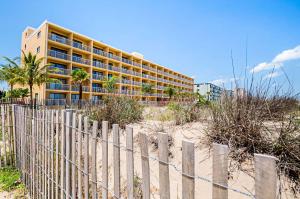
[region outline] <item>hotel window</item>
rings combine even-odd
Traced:
[[[38,48],[36,50],[38,54],[40,51],[40,47],[36,47]]]
[[[50,93],[49,95],[49,99],[65,99],[66,97],[66,95],[65,94],[55,93]]]
[[[71,97],[72,100],[78,100],[79,98],[79,94],[72,94]]]
[[[40,38],[41,32],[40,30],[37,34],[37,38]]]

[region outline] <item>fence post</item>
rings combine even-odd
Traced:
[[[228,198],[228,189],[221,186],[219,185],[222,185],[226,187],[228,186],[228,146],[214,143],[213,146],[213,183],[217,183],[213,185],[212,198],[215,199],[223,198],[226,199]]]
[[[66,150],[65,145],[65,117],[66,113],[63,109],[63,111],[61,111],[61,152],[60,150],[61,158],[61,162],[60,166],[61,172],[60,179],[61,177],[61,188],[60,186],[61,192],[61,197],[59,198],[66,198],[64,197],[65,185],[65,148]]]
[[[84,193],[85,199],[88,199],[89,197],[89,130],[88,121],[88,117],[84,117],[84,127],[85,131],[84,142],[84,173],[85,171],[84,180],[84,188],[85,186]]]
[[[59,117],[60,114],[59,110],[56,110],[55,113],[55,124],[56,122],[55,126],[56,140],[56,149],[55,147],[56,155],[55,166],[56,170],[55,168],[56,173],[55,177],[56,181],[55,192],[56,190],[55,194],[55,198],[58,199],[59,197],[59,156],[60,158],[59,153],[59,143],[60,145],[59,140],[60,135],[59,126],[59,120],[60,122]]]
[[[92,187],[92,197],[93,199],[97,199],[97,179],[96,166],[97,148],[97,137],[98,123],[97,121],[93,121],[93,129],[92,133],[91,148],[92,162],[91,169]]]
[[[195,167],[194,163],[195,161],[194,148],[194,144],[190,142],[186,141],[182,141],[182,199],[194,199],[195,197],[195,177],[194,179],[195,171]]]
[[[261,154],[254,154],[255,166],[255,198],[258,199],[275,199],[277,194],[277,180],[276,163],[276,159],[275,157]]]
[[[126,154],[127,172],[127,191],[128,199],[133,199],[134,197],[134,165],[133,146],[133,130],[131,127],[127,126],[126,127],[126,147],[127,149]]]
[[[148,143],[147,136],[143,133],[139,133],[139,142],[141,151],[142,169],[142,181],[143,187],[142,185],[143,191],[143,199],[150,199],[150,179],[149,162],[148,147]]]
[[[82,133],[83,135],[82,128],[82,115],[80,114],[78,118],[78,158],[77,156],[78,160],[78,194],[77,194],[79,199],[83,198],[82,197],[82,158]]]
[[[17,166],[16,161],[17,161],[16,154],[17,153],[16,150],[16,144],[17,146],[16,139],[16,121],[15,112],[16,106],[14,105],[12,105],[12,125],[13,137],[13,141],[12,145],[13,143],[14,159],[14,166],[18,167]]]
[[[119,125],[117,124],[113,124],[113,145],[114,143],[113,150],[113,156],[114,164],[113,162],[114,172],[114,198],[120,198],[120,148],[119,131]]]
[[[7,161],[6,146],[5,130],[5,124],[6,126],[5,121],[6,121],[5,118],[5,106],[2,105],[1,108],[1,112],[2,118],[1,116],[2,122],[2,134],[3,148],[4,164],[4,166],[7,166]]]
[[[72,137],[71,143],[72,165],[72,176],[71,174],[72,181],[71,179],[72,185],[72,198],[76,198],[76,165],[75,167],[76,159],[76,113],[73,113],[72,122],[72,132],[71,139]]]
[[[108,123],[107,121],[103,121],[102,124],[102,134],[103,138],[102,147],[102,176],[103,182],[102,193],[102,197],[103,199],[107,199],[108,197],[108,142]]]
[[[158,133],[158,139],[159,159],[159,182],[160,198],[163,199],[169,199],[170,197],[170,189],[169,174],[168,155],[169,157],[168,140],[168,134],[164,133]]]

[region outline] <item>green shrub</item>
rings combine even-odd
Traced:
[[[20,173],[17,169],[13,168],[1,168],[0,171],[0,190],[5,191],[11,191],[18,188],[22,188],[23,185],[21,184],[20,177]]]
[[[194,103],[188,104],[182,104],[174,102],[170,102],[168,105],[168,109],[172,111],[175,119],[175,124],[178,125],[184,124],[190,122],[199,121],[201,118],[201,114],[202,110],[201,109],[202,107],[198,104],[192,104]]]
[[[142,119],[143,107],[144,106],[140,105],[137,101],[128,97],[114,96],[110,96],[103,99],[103,105],[95,106],[92,110],[87,113],[90,115],[91,120],[96,120],[100,122],[104,121],[108,121],[111,124],[119,124],[120,128],[124,128],[127,124],[139,121]]]

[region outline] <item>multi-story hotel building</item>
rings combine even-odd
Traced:
[[[48,83],[34,89],[34,94],[41,99],[48,99],[53,100],[64,99],[68,101],[79,99],[79,90],[77,86],[72,83],[71,71],[80,68],[82,68],[90,74],[90,80],[83,86],[83,99],[90,100],[98,100],[108,94],[103,86],[104,80],[113,76],[117,76],[116,94],[121,95],[128,95],[138,100],[159,101],[167,97],[164,93],[164,88],[170,86],[182,91],[183,92],[193,92],[193,86],[194,82],[193,78],[187,76],[160,65],[144,59],[142,55],[138,53],[128,53],[98,41],[55,24],[46,21],[37,28],[26,27],[22,35],[22,45],[21,49],[26,53],[30,52],[44,58],[43,64],[50,63],[55,68],[59,69],[52,73],[51,77],[59,79],[61,83]],[[142,84],[153,84],[153,93],[145,94],[141,92]]]

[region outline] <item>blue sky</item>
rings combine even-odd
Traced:
[[[254,71],[256,77],[265,80],[272,76],[274,81],[281,83],[286,82],[285,73],[287,74],[296,91],[300,92],[300,0],[248,0],[198,1],[153,0],[119,1],[111,0],[99,1],[78,0],[68,1],[64,0],[38,1],[29,0],[25,1],[10,0],[1,2],[0,22],[1,26],[0,37],[0,56],[16,57],[20,55],[21,33],[26,26],[38,27],[45,19],[116,47],[129,52],[136,51],[142,53],[145,58],[191,76],[195,77],[196,82],[213,82],[219,84],[223,84],[228,87],[233,77],[230,54],[232,53],[237,77],[242,77],[245,69],[249,74]],[[246,45],[247,47],[248,63],[246,68]]]

